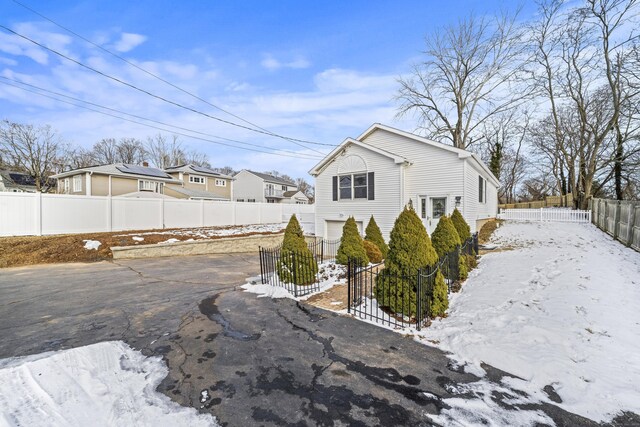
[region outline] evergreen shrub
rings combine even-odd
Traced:
[[[303,236],[303,232],[297,219],[294,213],[291,218],[285,230],[284,239],[281,251],[280,259],[276,266],[278,275],[283,282],[299,285],[309,285],[315,282],[318,269],[317,263]]]
[[[419,269],[436,263],[438,259],[437,254],[432,245],[428,234],[422,222],[414,210],[412,206],[407,206],[400,214],[396,220],[390,235],[389,248],[385,262],[385,267],[376,280],[376,298],[380,306],[387,307],[393,312],[397,313],[402,312],[408,316],[416,316],[417,273]]]
[[[471,237],[470,228],[462,215],[456,207],[453,212],[451,216],[451,220],[459,236],[461,243],[464,243],[467,239]]]
[[[377,245],[370,241],[364,239],[363,243],[369,262],[376,264],[381,263],[383,259],[382,253],[381,252]]]
[[[377,224],[373,216],[372,215],[365,230],[365,241],[369,241],[375,244],[381,252],[383,259],[386,258],[389,248],[385,241]]]
[[[344,226],[340,245],[337,252],[336,261],[338,264],[347,265],[349,258],[351,258],[355,265],[362,267],[367,265],[369,261],[364,245],[363,240],[359,233],[357,225],[353,217],[349,217]]]

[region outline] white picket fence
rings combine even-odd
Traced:
[[[518,221],[560,222],[585,223],[591,223],[591,211],[587,210],[577,210],[557,208],[541,208],[539,209],[501,209],[498,215],[499,219]]]
[[[171,199],[85,196],[33,193],[0,193],[0,236],[43,235],[156,229],[279,223],[286,222],[295,213],[306,232],[312,233],[315,221],[315,205],[248,203]]]

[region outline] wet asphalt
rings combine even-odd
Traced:
[[[162,356],[169,368],[169,374],[157,388],[179,404],[215,415],[223,426],[351,426],[432,425],[427,414],[437,414],[448,408],[445,399],[452,397],[471,398],[475,396],[455,393],[460,385],[479,380],[453,365],[443,352],[388,330],[287,299],[258,298],[237,288],[260,271],[255,254],[231,254],[76,264],[50,265],[0,269],[0,358],[20,356],[81,346],[103,341],[122,340],[147,355]],[[496,393],[490,397],[507,411],[538,409],[544,412],[559,426],[594,426],[598,424],[565,411],[550,403],[513,406],[506,402],[520,392]],[[615,426],[640,425],[640,417],[627,413],[614,421]],[[487,379],[497,382],[507,374],[486,365]],[[557,398],[551,389],[547,389],[550,398]]]

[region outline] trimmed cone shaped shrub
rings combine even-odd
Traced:
[[[379,305],[385,307],[396,313],[402,312],[406,315],[415,316],[416,312],[416,298],[417,274],[419,269],[436,263],[438,258],[424,225],[411,206],[404,209],[396,220],[390,235],[389,249],[385,262],[385,268],[377,278],[375,293]]]
[[[446,254],[455,250],[460,244],[460,239],[458,233],[451,220],[446,216],[442,216],[439,221],[432,235],[432,244],[437,253],[440,258]]]
[[[373,216],[372,215],[365,230],[365,241],[369,241],[375,244],[381,252],[383,259],[386,258],[389,249]]]
[[[456,207],[453,212],[451,216],[451,220],[459,236],[461,243],[464,243],[467,239],[471,237],[470,228],[462,215]]]
[[[463,281],[467,279],[468,275],[468,271],[467,262],[466,258],[467,256],[463,254],[460,254],[459,259],[459,264],[458,268],[459,272],[459,279]]]
[[[349,217],[344,226],[340,245],[337,252],[336,261],[338,264],[347,265],[349,258],[359,267],[366,266],[369,262],[364,246],[363,240],[359,233],[357,225],[353,217]]]
[[[439,270],[436,275],[434,288],[431,297],[429,310],[432,317],[444,316],[448,307],[448,290],[443,276]]]
[[[378,264],[378,263],[382,262],[383,258],[381,251],[378,246],[374,243],[368,240],[364,240],[363,242],[366,253],[369,260],[372,263]]]
[[[295,215],[292,216],[285,230],[284,240],[282,246],[280,259],[277,263],[277,273],[282,281],[288,283],[293,283],[297,285],[309,285],[315,282],[318,269],[317,263],[304,238],[302,229]]]

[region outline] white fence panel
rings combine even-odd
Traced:
[[[108,226],[108,197],[91,197],[67,195],[42,194],[42,228],[41,233],[47,235],[56,234],[98,232],[109,231]]]
[[[539,209],[502,209],[498,215],[499,219],[519,221],[561,222],[586,223],[591,222],[591,211],[585,210],[559,209],[555,208],[543,208]]]
[[[112,230],[116,231],[154,229],[159,229],[163,228],[162,208],[162,199],[148,198],[149,199],[139,198],[114,197],[111,199],[112,225]]]
[[[195,200],[178,200],[164,199],[164,224],[165,228],[175,228],[198,227],[203,226],[203,202]]]
[[[40,226],[39,209],[37,197],[30,193],[5,193],[0,200],[0,236],[26,235],[37,234]]]
[[[204,222],[206,226],[220,226],[235,225],[235,218],[234,220],[235,209],[234,202],[215,202],[205,202],[204,207]]]
[[[137,230],[209,226],[225,226],[287,222],[294,212],[306,232],[312,232],[315,219],[315,207],[311,205],[246,203],[210,201],[198,201],[170,199],[84,196],[30,193],[0,193],[0,236],[8,236]]]

